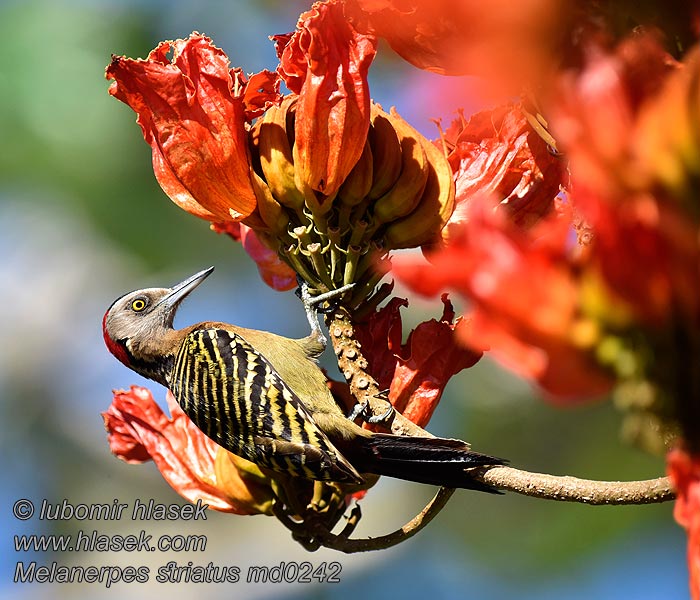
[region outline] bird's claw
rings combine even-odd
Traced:
[[[369,424],[384,424],[388,422],[394,414],[395,410],[393,406],[390,404],[386,412],[379,415],[374,415],[371,410],[369,400],[366,400],[361,403],[359,402],[353,407],[347,417],[349,420],[354,421],[359,418]],[[376,397],[385,399],[388,394],[388,391],[379,392]]]
[[[321,329],[318,317],[318,312],[325,313],[335,310],[336,304],[330,304],[326,309],[320,309],[319,304],[326,302],[341,295],[353,287],[354,283],[314,296],[311,295],[309,285],[297,274],[298,287],[295,292],[302,301],[311,332],[307,339],[315,343],[319,348],[319,352],[314,352],[315,355],[320,354],[327,345],[327,341]]]
[[[387,401],[389,401],[389,395],[390,391],[389,389],[385,389],[378,392],[373,396],[376,398],[381,399]]]
[[[356,283],[351,283],[314,296],[311,295],[309,285],[298,277],[299,285],[295,293],[302,301],[306,307],[313,307],[317,312],[326,313],[331,311],[335,308],[334,304],[329,304],[329,307],[321,308],[317,306],[332,299],[340,296],[354,287]]]

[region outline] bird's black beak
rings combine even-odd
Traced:
[[[170,292],[159,301],[157,307],[166,314],[171,314],[183,299],[191,292],[207,277],[213,272],[214,268],[213,266],[195,274],[171,288]]]

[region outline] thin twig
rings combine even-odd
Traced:
[[[432,520],[445,506],[455,490],[448,488],[440,488],[436,494],[420,513],[399,529],[391,533],[374,538],[349,539],[328,533],[317,536],[323,546],[343,552],[348,553],[364,552],[389,548],[409,539],[429,524]]]

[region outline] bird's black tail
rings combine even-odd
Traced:
[[[474,479],[466,469],[490,465],[502,465],[508,461],[471,451],[465,442],[453,439],[401,436],[386,434],[375,434],[362,440],[362,455],[355,464],[360,472],[374,473],[416,482],[448,487],[470,489],[492,493],[501,493],[495,488]]]

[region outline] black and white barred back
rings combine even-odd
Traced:
[[[310,479],[360,483],[362,479],[316,424],[311,414],[299,398],[282,379],[267,359],[235,332],[219,328],[204,328],[192,331],[185,338],[176,357],[169,381],[169,387],[183,410],[204,433],[222,447],[260,466]]]

